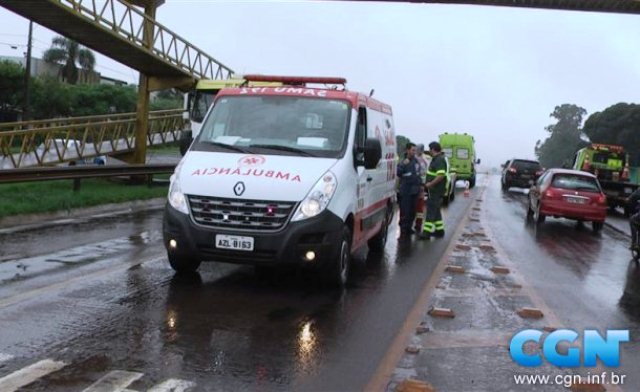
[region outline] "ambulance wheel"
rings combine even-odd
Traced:
[[[339,247],[336,250],[336,254],[329,266],[327,272],[327,283],[338,288],[342,288],[346,285],[350,269],[351,259],[351,248],[352,236],[351,231],[346,225],[343,229],[342,235]]]
[[[169,254],[168,259],[171,266],[177,273],[192,273],[196,271],[199,267],[201,261],[193,259],[181,257],[178,257],[174,255]]]
[[[469,182],[469,186],[470,188],[474,188],[476,184],[476,178],[475,174],[470,178]]]
[[[442,203],[443,206],[448,206],[450,200],[448,195],[444,195],[446,196],[443,196]]]
[[[455,199],[455,188],[454,188],[451,193],[450,197],[449,198],[449,199],[452,203]]]
[[[381,229],[377,234],[368,241],[369,250],[377,252],[381,252],[385,249],[388,234],[388,230],[393,210],[391,207],[388,207],[385,215],[385,219],[383,220]]]

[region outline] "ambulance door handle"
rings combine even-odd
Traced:
[[[368,177],[367,177],[366,181],[369,182],[370,182],[374,179],[370,176]]]

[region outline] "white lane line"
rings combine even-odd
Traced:
[[[184,380],[176,379],[169,379],[149,389],[147,392],[183,392],[188,389],[194,387],[196,384],[193,382]]]
[[[123,371],[121,370],[116,370],[110,372],[106,375],[87,388],[82,391],[85,392],[123,392],[130,384],[143,376],[143,373]]]
[[[13,357],[13,355],[6,354],[2,353],[0,353],[0,363],[2,363],[11,360]]]
[[[40,378],[58,370],[67,365],[63,362],[55,361],[47,359],[35,363],[29,366],[14,372],[0,379],[0,391],[7,392],[12,392],[22,387],[31,383]]]

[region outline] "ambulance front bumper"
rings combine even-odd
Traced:
[[[339,251],[344,223],[339,217],[327,210],[312,218],[295,222],[289,222],[280,230],[276,232],[219,229],[196,224],[190,216],[179,212],[167,204],[165,208],[163,223],[163,240],[168,253],[175,257],[201,260],[254,265],[322,265],[335,260]],[[216,245],[216,235],[229,235],[253,238],[253,251],[221,249]],[[309,260],[310,251],[314,255],[313,260]],[[171,240],[176,247],[170,246]]]

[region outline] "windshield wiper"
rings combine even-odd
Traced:
[[[252,144],[248,146],[250,147],[265,148],[267,149],[284,151],[298,153],[298,154],[312,157],[316,157],[318,156],[314,154],[304,150],[292,147],[280,145],[258,144]]]
[[[212,145],[218,147],[226,148],[226,149],[243,153],[248,153],[248,151],[240,147],[223,143],[210,141],[201,141],[201,143],[206,143],[204,144]]]

